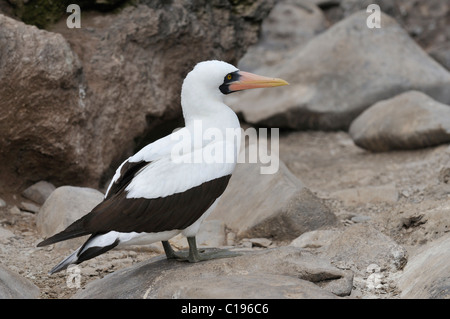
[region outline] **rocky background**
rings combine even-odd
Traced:
[[[450,298],[450,3],[445,0],[382,0],[176,1],[77,1],[0,0],[0,298],[423,298]],[[47,271],[84,240],[78,239],[38,249],[36,243],[60,230],[95,206],[102,198],[102,192],[120,162],[147,143],[182,125],[179,92],[184,76],[196,62],[213,58],[235,63],[243,70],[287,79],[291,85],[280,89],[243,92],[230,96],[228,102],[239,115],[244,127],[281,127],[279,154],[281,161],[277,174],[259,175],[260,164],[239,164],[217,209],[204,224],[197,240],[206,250],[224,246],[242,253],[239,257],[192,264],[169,262],[163,257],[161,244],[109,252],[81,265],[75,272],[47,276]],[[75,1],[82,8],[81,29],[67,29],[65,7]],[[381,7],[381,28],[367,28],[367,5],[375,3]],[[173,244],[182,250],[187,246],[183,238],[173,238]]]

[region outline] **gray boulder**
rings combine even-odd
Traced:
[[[63,230],[76,220],[88,213],[99,203],[103,200],[104,195],[100,192],[94,189],[69,186],[63,186],[58,188],[53,192],[40,209],[36,219],[36,225],[41,236],[45,238],[53,235]],[[80,238],[61,242],[54,245],[59,248],[76,248],[85,241],[86,236]]]
[[[450,235],[448,234],[422,247],[414,254],[410,257],[398,284],[401,291],[401,298],[424,299],[450,299]]]
[[[259,74],[280,77],[288,81],[290,85],[278,90],[252,90],[229,96],[228,101],[235,111],[239,112],[247,122],[265,126],[298,129],[347,129],[353,120],[368,107],[381,100],[389,98],[408,90],[420,90],[442,103],[450,103],[450,73],[426,54],[394,20],[385,14],[381,14],[382,28],[369,29],[366,24],[368,13],[361,11],[346,18],[312,39],[300,50],[276,65],[255,70]]]
[[[297,248],[288,247],[249,252],[243,252],[241,256],[230,258],[212,260],[193,264],[169,260],[164,257],[157,257],[116,272],[86,285],[84,289],[75,294],[73,298],[134,298],[138,299],[169,298],[244,298],[248,299],[271,298],[335,298],[339,295],[349,295],[352,287],[352,277],[351,273],[340,270],[330,265],[328,261],[303,252]]]
[[[324,11],[331,25],[354,13],[361,10],[367,10],[368,6],[374,4],[379,5],[380,9],[395,19],[414,39],[420,46],[428,51],[430,48],[440,46],[444,44],[450,40],[448,36],[450,32],[448,20],[448,12],[450,9],[450,3],[446,0],[418,0],[416,1],[402,0],[393,1],[387,0],[314,0]],[[320,4],[323,1],[327,5]],[[383,22],[380,26],[383,27]]]
[[[408,91],[390,99],[378,102],[369,108],[353,121],[350,127],[349,132],[356,145],[374,152],[393,150],[406,149],[414,149],[428,147],[450,142],[450,106],[437,102],[422,92],[414,91]]]
[[[309,0],[284,0],[276,3],[268,16],[264,20],[261,26],[261,30],[259,40],[256,44],[250,46],[245,55],[239,60],[238,67],[243,70],[250,71],[256,70],[262,66],[274,65],[281,61],[294,51],[298,50],[317,34],[326,29],[326,19],[321,10]]]
[[[12,271],[5,267],[0,264],[0,299],[34,299],[39,297],[40,293],[40,289],[35,285],[33,283]]]
[[[289,170],[281,160],[278,171],[273,174],[261,174],[260,169],[264,166],[260,163],[238,163],[227,188],[214,211],[208,218],[221,220],[239,237],[255,238],[260,237],[273,238],[281,240],[293,239],[308,231],[335,225],[337,221],[336,217],[327,206],[297,179]]]

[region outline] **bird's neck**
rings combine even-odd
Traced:
[[[181,103],[186,126],[187,128],[191,127],[197,123],[202,122],[203,129],[214,128],[222,129],[231,128],[235,129],[240,127],[236,114],[224,103],[222,94],[208,93],[206,91],[197,91],[195,92],[187,90],[182,90],[181,99]]]
[[[222,103],[222,105],[211,106],[211,104],[205,107],[211,107],[216,110],[213,112],[197,112],[193,114],[184,114],[186,128],[191,129],[196,128],[197,130],[199,125],[201,126],[203,131],[210,129],[217,129],[225,134],[227,129],[236,129],[240,128],[240,124],[237,116],[227,105]]]
[[[202,147],[216,143],[225,142],[226,147],[232,146],[232,152],[228,151],[223,151],[223,155],[227,156],[231,153],[236,163],[240,148],[241,134],[240,124],[237,115],[223,101],[223,97],[218,95],[208,95],[201,91],[197,91],[197,94],[192,94],[191,91],[182,90],[182,106],[186,132],[189,132],[189,146],[195,148]]]

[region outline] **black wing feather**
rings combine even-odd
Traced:
[[[178,229],[184,229],[193,224],[214,202],[226,190],[231,174],[204,183],[180,193],[176,193],[168,196],[151,199],[143,198],[127,198],[125,189],[131,180],[130,176],[134,176],[145,165],[141,163],[132,167],[133,172],[118,180],[116,192],[110,192],[105,200],[99,204],[88,214],[76,221],[63,231],[39,243],[38,247],[89,234],[99,234],[111,231],[126,232],[146,232],[150,233]]]
[[[151,162],[142,161],[136,162],[128,162],[128,161],[123,164],[121,169],[120,176],[117,181],[113,182],[107,194],[106,199],[110,198],[110,197],[124,189],[131,181],[143,167],[150,164]]]

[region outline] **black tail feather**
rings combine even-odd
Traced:
[[[100,235],[92,235],[83,245],[70,255],[63,260],[50,270],[49,275],[60,271],[66,269],[69,265],[74,264],[79,264],[85,261],[95,257],[108,251],[116,247],[120,242],[118,238],[113,242],[109,245],[103,246],[94,246],[86,248],[92,240],[94,240],[96,236],[102,236]]]
[[[86,235],[93,234],[84,227],[86,215],[71,224],[64,230],[46,239],[38,244],[37,247],[40,247],[56,243],[62,241],[79,237]]]
[[[89,232],[83,231],[82,230],[75,232],[68,232],[65,230],[61,232],[56,234],[55,235],[48,238],[39,243],[38,243],[37,247],[41,247],[53,244],[62,241],[79,237],[90,234]]]
[[[78,255],[77,264],[87,260],[91,259],[108,251],[116,247],[120,242],[121,241],[117,238],[112,244],[104,246],[95,246],[85,249],[87,243],[88,245],[89,241],[89,240],[81,247],[80,252]]]

